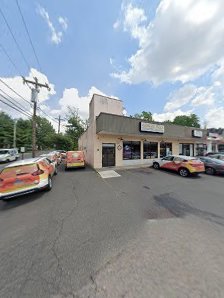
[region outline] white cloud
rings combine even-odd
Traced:
[[[59,101],[59,103],[60,109],[56,109],[51,111],[52,114],[57,115],[61,114],[62,115],[66,115],[68,106],[74,107],[78,109],[79,114],[82,119],[87,119],[89,114],[89,103],[94,93],[98,94],[105,95],[102,91],[93,86],[94,87],[91,87],[87,95],[85,96],[80,96],[79,93],[78,89],[75,88],[65,89],[63,93],[62,97]]]
[[[142,43],[146,34],[146,29],[143,25],[147,20],[147,18],[143,9],[135,7],[131,4],[128,4],[127,7],[124,7],[124,23],[123,21],[124,29],[125,31],[129,31],[131,34],[133,38],[139,39],[139,42]]]
[[[115,30],[119,28],[120,26],[121,25],[119,20],[117,20],[113,25],[113,27]]]
[[[192,110],[186,111],[185,112],[179,109],[173,112],[156,113],[152,113],[154,114],[152,115],[154,120],[159,122],[163,122],[168,120],[173,121],[176,116],[185,115],[190,115],[192,112]]]
[[[169,99],[164,108],[164,111],[169,112],[179,108],[190,102],[193,97],[196,93],[197,88],[195,85],[191,84],[190,85],[186,85],[177,90],[173,91],[169,97]]]
[[[221,107],[217,107],[210,110],[209,110],[205,116],[205,120],[207,124],[207,127],[213,127],[217,128],[224,127],[224,116],[223,118],[224,112],[224,108],[223,106]]]
[[[132,37],[136,38],[139,42],[139,49],[129,59],[130,66],[129,70],[113,74],[114,78],[119,78],[122,82],[131,83],[152,82],[156,85],[166,81],[180,81],[184,83],[195,79],[205,73],[215,65],[223,56],[224,38],[223,40],[224,24],[223,14],[224,8],[224,0],[214,0],[186,0],[182,1],[178,0],[162,0],[158,7],[154,18],[150,23],[146,24],[146,15],[143,10],[130,4],[122,6],[123,14],[123,25],[125,30],[129,31]]]
[[[47,23],[49,30],[50,28],[51,36],[51,42],[55,44],[58,44],[62,42],[62,37],[63,35],[61,31],[57,31],[50,19],[48,12],[43,8],[44,7],[39,6],[37,11],[45,21]]]
[[[58,19],[58,20],[62,27],[64,31],[66,31],[68,27],[68,22],[67,18],[64,18],[60,16]]]
[[[37,77],[38,81],[43,84],[47,83],[51,89],[49,92],[47,88],[41,88],[38,97],[38,102],[43,104],[45,101],[49,100],[50,96],[55,94],[54,85],[50,83],[46,75],[40,72],[35,69],[31,68],[29,75],[26,78],[32,81],[34,77]],[[1,81],[2,80],[24,98],[29,102],[31,98],[31,91],[29,87],[25,84],[23,84],[23,80],[20,76],[11,77],[7,78],[1,77]],[[0,83],[0,89],[1,89],[0,93],[7,97],[4,92],[14,99],[13,100],[9,98],[12,102],[15,100],[17,104],[30,113],[32,112],[32,109],[29,103],[28,103],[21,98],[1,82]],[[6,112],[14,118],[25,117],[25,116],[9,107],[1,102],[0,103],[0,109]],[[5,98],[2,100],[6,102]],[[34,87],[31,84],[30,87]],[[13,104],[7,101],[11,105]]]
[[[164,107],[164,111],[167,112],[173,111],[184,106],[185,105],[187,105],[195,107],[205,105],[209,106],[215,103],[215,98],[217,94],[215,89],[219,87],[214,85],[203,87],[205,86],[198,87],[195,85],[191,84],[187,84],[171,93],[167,102]]]
[[[192,106],[198,106],[205,105],[209,106],[215,103],[215,93],[213,91],[213,86],[209,87],[201,87],[197,88],[197,90],[196,95],[191,102]]]

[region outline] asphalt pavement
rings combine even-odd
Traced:
[[[65,171],[62,165],[59,172],[53,181],[53,189],[49,192],[42,192],[0,203],[0,297],[156,297],[224,297],[224,231],[224,189],[223,185],[224,177],[203,175],[199,177],[181,178],[177,174],[147,168],[119,170],[120,178],[102,179],[97,172],[89,168]]]

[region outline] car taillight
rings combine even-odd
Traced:
[[[31,174],[33,175],[31,176],[38,176],[44,173],[44,171],[40,169],[39,169]]]

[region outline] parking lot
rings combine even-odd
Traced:
[[[0,203],[0,257],[0,297],[223,297],[224,293],[224,249],[224,199],[223,176],[209,176],[204,174],[199,177],[181,178],[178,174],[146,168],[139,168],[116,171],[121,176],[116,178],[102,179],[99,174],[90,168],[65,171],[61,164],[59,174],[53,178],[53,189],[49,192],[42,192]]]

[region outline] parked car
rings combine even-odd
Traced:
[[[163,158],[153,160],[153,167],[156,169],[162,168],[178,172],[180,176],[185,177],[189,176],[191,174],[199,174],[204,172],[205,168],[203,162],[196,158],[187,156],[179,155],[170,155]]]
[[[61,159],[65,159],[66,158],[66,154],[68,152],[64,150],[58,150],[56,151],[60,154],[61,158]]]
[[[0,199],[5,200],[14,197],[37,191],[44,189],[51,190],[52,186],[52,177],[57,174],[56,167],[48,159],[39,157],[40,158],[35,158],[17,161],[5,167],[0,173]]]
[[[203,157],[205,156],[201,157],[200,156],[200,160],[204,163],[205,167],[205,172],[208,174],[213,175],[217,173],[222,174],[224,174],[224,161],[222,160],[217,159],[209,157]]]
[[[224,160],[224,154],[215,154],[210,156],[212,158],[213,158],[221,160]]]
[[[0,162],[8,162],[17,160],[20,156],[18,150],[19,149],[13,148],[9,149],[0,149]]]
[[[219,152],[208,152],[204,154],[206,155],[204,156],[211,156],[215,154],[219,154]]]
[[[39,157],[44,157],[49,159],[51,162],[55,163],[55,166],[59,165],[61,161],[61,159],[59,155],[55,152],[50,152],[48,153],[39,155],[41,156]]]
[[[84,152],[82,151],[68,151],[66,155],[65,165],[65,169],[71,168],[82,167],[84,168],[85,166],[85,159]]]

